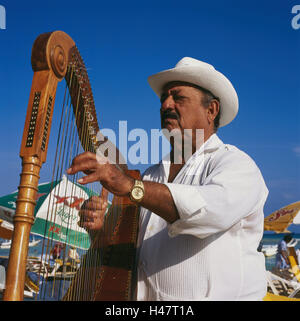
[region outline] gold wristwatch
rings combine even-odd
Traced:
[[[135,202],[141,202],[144,196],[145,191],[144,190],[144,186],[143,182],[139,180],[135,180],[134,186],[133,187],[130,193],[130,199]]]

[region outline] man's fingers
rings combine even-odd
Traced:
[[[80,215],[80,219],[78,222],[78,224],[79,226],[88,230],[99,230],[103,225],[103,218],[99,212],[94,211],[84,209],[86,210],[81,210],[79,214]]]
[[[93,196],[84,202],[82,206],[81,205],[80,213],[84,213],[85,210],[96,211],[100,211],[106,208],[108,203],[107,194],[109,193],[106,191],[102,191],[101,195],[102,196]],[[102,195],[103,192],[104,195]]]
[[[74,158],[70,167],[67,171],[68,174],[72,174],[72,175],[78,172],[79,171],[88,171],[95,168],[96,163],[97,165],[96,155],[93,153],[89,152],[85,152],[81,154],[80,154]]]
[[[101,199],[103,203],[107,203],[108,201],[108,194],[109,194],[108,190],[103,187],[102,188],[101,195]]]
[[[84,209],[79,212],[80,219],[84,221],[92,221],[97,218],[98,215],[96,211],[92,209]]]
[[[77,182],[83,185],[90,183],[96,182],[100,180],[101,180],[100,174],[95,172],[92,173],[92,174],[85,176],[79,179],[78,180]]]
[[[80,221],[79,220],[78,225],[83,228],[88,230],[92,230],[95,229],[95,225],[94,222],[86,222]]]
[[[72,175],[73,175],[81,171],[87,174],[92,173],[94,169],[95,170],[97,166],[97,162],[96,159],[92,160],[93,159],[88,159],[85,161],[72,163],[71,167],[67,170],[67,174]]]
[[[80,217],[80,220],[78,221],[78,225],[84,228],[91,228],[94,224],[97,218],[97,213],[96,213],[93,211],[88,210],[84,210],[79,213]]]

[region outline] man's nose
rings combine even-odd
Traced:
[[[161,110],[174,109],[175,105],[174,99],[173,99],[172,95],[170,95],[162,102],[161,106]]]

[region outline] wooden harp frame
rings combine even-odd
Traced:
[[[61,31],[56,31],[49,33],[41,34],[35,41],[33,45],[31,63],[34,72],[29,100],[20,153],[22,161],[22,171],[20,175],[20,182],[14,221],[14,229],[6,278],[6,286],[3,299],[7,301],[14,301],[23,300],[29,239],[31,227],[34,222],[34,211],[36,203],[36,196],[38,189],[39,175],[42,164],[46,161],[47,151],[55,99],[57,85],[64,77],[67,81],[70,76],[69,70],[73,69],[73,83],[77,83],[77,91],[69,87],[70,96],[76,118],[76,123],[80,141],[84,150],[95,152],[97,148],[97,134],[99,130],[91,87],[89,81],[85,67],[74,41],[65,33]],[[89,297],[96,300],[132,300],[134,290],[130,291],[130,284],[132,280],[132,273],[127,269],[121,269],[121,280],[116,279],[116,275],[119,271],[119,267],[114,267],[111,260],[107,260],[98,272],[97,287],[96,292]],[[138,207],[126,197],[118,199],[117,203],[127,206],[125,214],[119,223],[117,229],[111,237],[110,243],[107,247],[107,252],[111,252],[113,247],[122,248],[122,244],[135,243],[137,236],[137,223]],[[127,165],[120,165],[120,167],[133,177],[138,178],[140,174],[136,171],[127,171]],[[111,290],[111,284],[122,284],[122,289]],[[116,235],[123,230],[129,227],[130,231],[124,236]],[[131,267],[135,260],[131,257]],[[83,131],[88,134],[83,138]],[[117,152],[117,164],[118,162],[118,150]],[[104,295],[108,290],[108,296]],[[121,243],[121,247],[117,245]]]

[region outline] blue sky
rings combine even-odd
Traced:
[[[300,113],[299,109],[300,93],[299,83],[300,65],[300,30],[294,30],[291,25],[292,7],[300,2],[284,0],[234,1],[109,1],[8,1],[0,0],[0,5],[5,6],[7,18],[7,30],[0,30],[0,110],[2,116],[0,120],[0,178],[0,196],[15,191],[19,183],[20,161],[18,156],[32,77],[30,59],[32,44],[39,33],[62,29],[74,39],[85,61],[92,85],[100,126],[117,130],[119,120],[128,120],[128,130],[141,127],[150,133],[151,128],[160,128],[159,101],[146,81],[148,76],[162,70],[171,68],[185,55],[205,61],[213,65],[231,80],[239,96],[240,108],[238,116],[231,124],[219,130],[218,135],[224,142],[235,145],[249,154],[256,162],[260,168],[270,192],[265,208],[266,215],[285,205],[300,200]],[[134,166],[142,170],[146,166]]]

